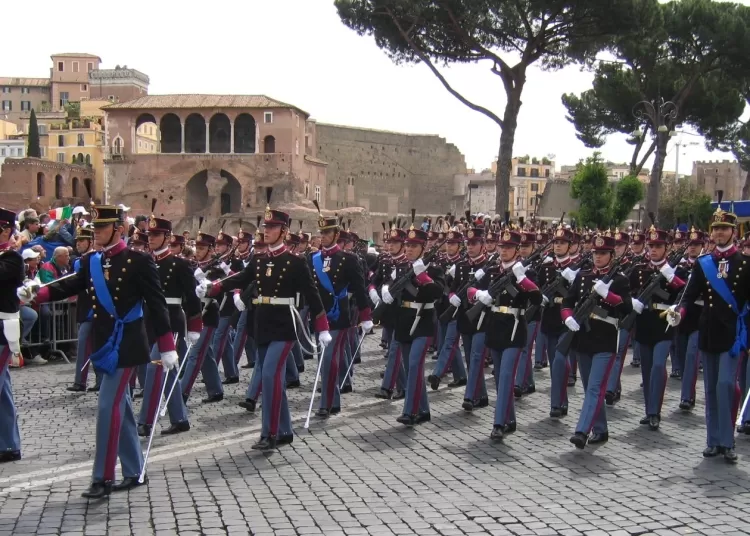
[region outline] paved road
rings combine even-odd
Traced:
[[[490,443],[493,407],[466,414],[460,408],[463,393],[443,387],[430,395],[433,422],[408,430],[395,422],[403,404],[374,399],[384,362],[375,336],[364,344],[364,361],[357,371],[355,393],[344,396],[344,412],[325,422],[314,421],[308,433],[302,427],[315,370],[303,373],[303,388],[289,392],[298,435],[293,444],[271,453],[258,453],[249,448],[259,435],[260,419],[235,406],[243,398],[247,369],[241,385],[228,386],[223,403],[200,406],[203,387],[197,384],[191,409],[192,431],[181,436],[155,439],[148,487],[113,495],[107,502],[89,503],[79,495],[89,483],[94,434],[96,395],[65,392],[74,372],[72,365],[51,365],[12,371],[24,446],[24,460],[0,466],[0,534],[155,534],[360,535],[453,535],[470,534],[525,535],[750,534],[750,479],[747,468],[750,438],[738,438],[739,465],[732,467],[717,459],[705,460],[700,456],[705,442],[702,399],[691,415],[677,411],[679,382],[669,380],[661,431],[651,432],[637,424],[643,413],[638,370],[625,367],[623,400],[610,413],[610,442],[600,448],[578,451],[568,442],[582,399],[581,386],[571,389],[571,415],[559,423],[548,419],[549,369],[537,373],[537,392],[518,404],[519,430],[499,445]]]

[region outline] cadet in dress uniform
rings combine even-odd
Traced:
[[[309,266],[325,311],[332,341],[327,347],[322,357],[321,376],[321,398],[317,416],[324,418],[341,411],[340,387],[347,369],[340,368],[350,366],[346,359],[346,346],[349,342],[349,332],[351,321],[349,306],[349,293],[353,296],[361,312],[358,321],[366,332],[372,329],[371,313],[365,292],[364,277],[359,259],[356,255],[342,250],[340,243],[348,241],[348,234],[342,241],[338,218],[326,218],[319,214],[318,224],[321,241],[321,249],[310,257]]]
[[[195,294],[195,280],[192,269],[187,261],[172,254],[169,247],[172,225],[170,221],[152,215],[148,224],[148,232],[149,246],[158,270],[162,289],[168,306],[171,330],[178,340],[186,338],[191,346],[198,342],[202,328],[201,303]],[[158,365],[148,365],[144,391],[144,397],[138,420],[138,434],[145,437],[149,436],[157,416],[165,373],[164,368]],[[182,390],[176,370],[172,369],[166,375],[167,384],[164,390],[165,394],[171,392],[173,384],[178,382],[167,406],[170,422],[170,427],[161,431],[162,435],[169,435],[188,431],[190,427],[185,403],[181,396]],[[155,363],[159,358],[158,347],[151,342],[154,334],[150,333],[149,341],[152,345],[151,360]],[[151,331],[147,325],[147,332]]]
[[[291,371],[291,378],[289,371],[287,374],[287,389],[300,387],[299,373],[304,372],[305,368],[304,359],[301,345],[298,341],[292,348],[292,357],[294,361],[296,371]],[[285,242],[290,252],[300,257],[307,259],[301,248],[301,240],[299,234],[288,233]],[[299,296],[295,305],[299,313],[304,325],[308,326],[307,317],[307,312],[303,310],[305,306],[302,296]]]
[[[181,235],[172,235],[170,239],[169,247],[172,254],[176,257],[182,257],[185,245],[185,238]]]
[[[91,320],[93,313],[91,308],[92,302],[89,293],[89,287],[87,287],[77,296],[76,305],[76,318],[78,325],[78,349],[75,366],[74,381],[73,385],[68,387],[66,391],[77,392],[85,392],[87,383],[89,369],[93,367],[88,360],[91,353],[91,346],[93,342],[90,336],[91,328]],[[93,232],[90,228],[76,230],[76,249],[80,257],[74,261],[73,267],[75,272],[79,272],[83,256],[93,251]],[[98,392],[101,381],[101,374],[94,369],[96,377],[95,385],[88,390]]]
[[[461,339],[459,329],[459,320],[461,316],[462,300],[456,293],[473,275],[478,268],[470,268],[471,256],[463,259],[460,253],[460,247],[464,240],[463,233],[456,229],[446,232],[446,251],[438,265],[446,272],[446,286],[448,293],[448,303],[457,309],[451,319],[440,327],[443,339],[438,358],[432,373],[428,378],[432,390],[438,389],[442,378],[450,370],[453,375],[453,381],[447,385],[453,388],[467,385],[467,373],[461,349]],[[474,259],[481,259],[482,266],[487,260],[484,252],[484,242],[482,236],[475,236],[472,231],[472,239],[469,244],[468,248],[473,254]],[[437,307],[438,318],[447,308]]]
[[[94,352],[91,356],[92,363],[104,373],[98,398],[96,445],[91,486],[82,496],[90,498],[101,498],[113,491],[126,490],[139,485],[138,479],[143,466],[143,458],[137,432],[136,420],[132,409],[128,384],[137,366],[148,364],[150,352],[143,316],[144,301],[163,366],[172,370],[178,361],[171,329],[168,308],[162,291],[157,268],[150,255],[127,249],[122,237],[125,232],[122,209],[112,206],[95,206],[91,211],[96,243],[104,250],[85,256],[76,277],[58,280],[38,290],[38,302],[57,301],[78,294],[88,287],[93,301],[92,334]],[[113,486],[116,462],[119,455],[124,480]],[[17,291],[27,299],[32,299],[37,287],[25,287]]]
[[[548,367],[548,363],[546,342],[546,338],[542,329],[542,318],[544,310],[542,306],[538,313],[538,319],[537,334],[534,343],[534,370],[541,370]],[[546,258],[550,258],[549,262],[553,260],[553,246],[550,242],[550,234],[542,230],[537,230],[535,241],[538,249],[547,245],[547,249],[543,254]]]
[[[703,357],[707,437],[707,447],[703,452],[703,457],[713,457],[723,454],[727,462],[736,464],[738,457],[734,448],[734,418],[739,401],[737,381],[737,372],[741,350],[744,342],[738,336],[743,318],[738,315],[745,307],[750,288],[750,263],[737,249],[733,242],[737,216],[730,212],[725,212],[719,206],[713,216],[710,228],[715,247],[711,253],[698,258],[680,303],[669,310],[667,317],[671,325],[678,325],[685,316],[689,306],[699,299],[705,302],[699,322],[698,348]]]
[[[581,270],[577,275],[568,294],[563,301],[561,316],[567,329],[577,333],[571,345],[571,353],[576,353],[581,369],[581,377],[585,392],[584,402],[574,435],[569,439],[577,448],[582,449],[588,444],[602,444],[608,441],[608,432],[606,412],[603,402],[609,376],[614,366],[617,352],[618,326],[619,319],[628,314],[632,309],[627,278],[618,272],[606,284],[599,279],[609,274],[614,257],[615,237],[600,235],[593,239],[593,269]],[[590,329],[582,331],[574,316],[575,307],[593,293],[597,294],[598,305],[588,321]]]
[[[15,290],[23,284],[25,267],[21,254],[10,248],[10,239],[15,230],[16,213],[0,208],[0,282],[0,318],[2,325],[0,332],[0,463],[21,460],[21,442],[16,409],[13,396],[9,367],[12,356],[20,353],[20,302]]]
[[[499,253],[497,248],[498,242],[499,230],[491,228],[486,232],[485,239],[485,249],[488,261],[493,260]]]
[[[404,409],[401,416],[397,418],[397,422],[410,426],[431,420],[424,373],[425,360],[434,332],[434,302],[443,294],[444,274],[439,267],[424,263],[422,259],[427,239],[427,232],[414,228],[413,222],[405,241],[405,254],[408,262],[396,266],[396,280],[413,268],[414,275],[410,280],[417,294],[413,294],[405,288],[397,302],[390,293],[388,285],[384,285],[381,290],[382,299],[387,304],[395,304],[397,308],[395,315],[394,343],[401,351],[404,361],[408,363]]]
[[[507,289],[502,289],[494,296],[487,290],[476,290],[470,293],[470,301],[478,301],[490,309],[480,317],[480,329],[486,325],[486,344],[492,355],[495,373],[495,384],[497,396],[495,409],[494,424],[491,436],[492,440],[502,440],[504,434],[511,433],[516,430],[516,418],[514,404],[514,386],[518,363],[527,341],[527,328],[524,309],[530,304],[539,305],[542,301],[540,290],[529,276],[528,269],[517,259],[522,238],[520,232],[508,229],[501,233],[499,243],[499,261],[497,267],[490,270],[489,287],[496,280],[512,274],[509,284],[514,286],[517,291],[514,297]],[[470,366],[470,375],[474,376],[472,370],[476,366],[473,360]],[[484,383],[483,373],[480,369],[481,383]]]
[[[631,274],[630,282],[635,297],[658,271],[665,277],[662,287],[666,298],[653,295],[649,303],[643,303],[636,297],[632,298],[633,310],[638,314],[634,339],[639,348],[646,415],[639,423],[649,426],[651,430],[658,430],[661,418],[661,410],[668,377],[666,363],[674,335],[672,327],[668,323],[664,313],[674,302],[685,283],[683,273],[677,274],[676,269],[667,263],[668,232],[652,227],[647,234],[649,250],[649,262],[638,265]]]
[[[257,450],[268,450],[280,445],[292,443],[293,437],[292,423],[286,395],[286,384],[283,372],[292,347],[298,339],[299,326],[295,326],[296,319],[293,310],[297,293],[304,295],[313,317],[313,325],[321,345],[325,347],[332,341],[325,312],[306,260],[287,252],[284,241],[290,222],[289,214],[267,207],[264,216],[264,240],[268,247],[268,255],[262,258],[254,258],[250,265],[241,272],[218,282],[203,281],[196,290],[197,295],[215,296],[230,290],[248,288],[253,282],[257,282],[258,297],[252,303],[258,307],[256,315],[256,333],[258,348],[257,367],[262,375],[262,427],[260,440],[251,447]],[[267,191],[269,202],[271,192]]]
[[[232,350],[234,356],[235,366],[238,367],[244,350],[248,364],[254,363],[255,355],[255,347],[253,339],[249,336],[248,329],[249,328],[248,319],[249,312],[247,308],[243,310],[241,306],[237,307],[237,300],[243,301],[239,291],[234,291],[233,300],[237,309],[241,311],[237,324],[236,332]],[[248,266],[252,259],[251,242],[252,234],[247,232],[240,227],[237,236],[237,242],[236,259],[241,264],[240,271]]]
[[[514,392],[515,398],[520,399],[523,395],[530,394],[535,392],[535,384],[533,372],[534,368],[534,355],[532,352],[540,328],[542,309],[538,308],[532,318],[526,318],[527,326],[527,340],[520,358],[517,369]],[[521,231],[521,244],[519,250],[519,259],[522,260],[531,256],[534,252],[536,245],[536,233],[532,230],[528,231]]]
[[[218,369],[219,363],[223,366],[225,378],[222,385],[239,383],[239,374],[230,342],[230,336],[232,329],[232,320],[237,310],[233,300],[233,295],[227,293],[219,298],[219,320],[211,341],[212,352]],[[239,272],[243,267],[241,262],[234,258],[232,248],[235,239],[230,235],[220,231],[216,238],[215,252],[222,256],[219,267],[224,274],[218,274],[222,277]]]

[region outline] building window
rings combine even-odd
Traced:
[[[23,147],[19,147],[17,151],[19,157],[23,157],[24,155],[24,149]]]
[[[295,151],[296,155],[299,155],[299,140],[297,139],[295,139]]]
[[[42,124],[38,125],[39,134],[40,136],[45,135],[47,135],[48,131],[47,132],[48,126],[45,124]]]
[[[60,92],[60,106],[63,107],[68,104],[69,98],[69,92]]]
[[[265,112],[264,115],[264,123],[269,124],[273,123],[273,112]]]
[[[545,169],[545,177],[548,178],[550,177],[550,169]]]
[[[64,72],[64,62],[60,61],[57,63],[58,71],[60,72]]]
[[[11,87],[5,86],[3,86],[2,91],[2,93],[6,94],[10,94],[11,92]]]
[[[21,110],[24,111],[30,111],[31,109],[31,102],[29,101],[21,101]]]
[[[6,155],[6,149],[4,148],[0,148],[0,157],[5,157]]]
[[[539,188],[539,184],[537,183],[532,183],[531,186],[531,191],[534,192],[538,192]]]
[[[75,61],[72,62],[72,67],[73,73],[78,73],[79,71],[79,62]]]
[[[296,126],[297,127],[299,127],[299,114],[296,114],[295,112]]]
[[[315,186],[315,190],[314,191],[315,199],[319,204],[321,201],[321,190],[320,186]]]
[[[47,148],[46,146],[42,146],[41,149],[41,156],[42,158],[46,158],[47,156]]]
[[[83,147],[85,144],[84,139],[84,135],[79,133],[77,137],[77,144],[79,147]]]
[[[58,146],[60,147],[64,147],[65,145],[65,136],[61,134],[59,135],[58,136]]]
[[[12,102],[8,100],[4,100],[3,102],[2,100],[2,110],[5,111],[12,111]]]
[[[533,177],[539,177],[539,172],[538,168],[532,168],[531,171],[530,176]]]
[[[517,171],[517,176],[525,177],[526,175],[526,168],[524,167],[519,167]]]
[[[88,87],[87,84],[82,84],[81,87],[81,91],[85,92],[88,91]]]
[[[94,66],[93,62],[88,62],[87,65],[87,71],[90,72],[94,70]]]
[[[26,87],[22,87],[21,90],[21,94],[29,94],[30,92],[30,88]]]
[[[64,152],[58,152],[57,155],[57,162],[65,163],[65,156],[66,156]]]

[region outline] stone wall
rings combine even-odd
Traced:
[[[317,139],[317,157],[328,163],[325,205],[328,210],[338,210],[353,206],[362,206],[373,215],[384,216],[409,213],[412,208],[416,208],[418,216],[429,214],[444,214],[450,210],[454,191],[454,174],[466,172],[465,160],[457,147],[438,136],[407,134],[317,123],[315,127]]]

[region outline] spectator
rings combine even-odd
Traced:
[[[22,342],[29,344],[28,337],[37,321],[38,317],[38,313],[31,307],[27,305],[22,305],[20,309],[20,315],[22,327]],[[36,279],[38,275],[38,266],[42,255],[35,249],[30,248],[23,251],[22,256],[24,261],[26,274],[26,279]],[[30,359],[24,361],[24,363],[28,363],[36,365],[43,365],[47,363],[47,360],[43,359],[41,355],[37,354]]]
[[[51,260],[42,264],[40,271],[40,279],[43,284],[49,283],[62,277],[69,272],[70,253],[67,247],[61,247],[56,247]]]
[[[421,226],[421,230],[427,232],[430,230],[430,225],[428,217],[424,217]]]
[[[20,234],[22,245],[30,242],[36,238],[38,234],[40,229],[40,225],[38,217],[34,216],[27,216],[24,220],[21,225],[22,230]]]
[[[22,256],[25,264],[26,278],[32,280],[37,279],[41,257],[40,253],[34,248],[30,248],[23,251]]]

